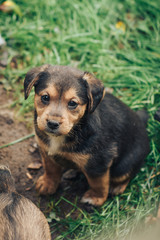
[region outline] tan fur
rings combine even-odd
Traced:
[[[29,95],[33,86],[38,79],[40,77],[36,76],[38,77],[35,77],[33,81],[29,84],[27,90],[26,91],[27,95]]]
[[[87,164],[88,160],[90,157],[90,155],[88,154],[83,154],[73,153],[75,152],[71,153],[65,152],[61,152],[60,155],[70,161],[74,162],[77,166],[79,169],[84,170],[85,165]]]
[[[35,132],[35,137],[36,141],[38,144],[39,148],[43,150],[44,151],[48,151],[48,145],[46,144],[44,144],[46,143],[42,141],[41,138],[39,138],[36,134]]]
[[[3,210],[6,206],[11,204],[12,202],[12,200],[9,196],[9,195],[2,193],[0,195],[1,202],[0,200],[0,212],[3,211]]]
[[[41,211],[28,199],[18,194],[15,189],[14,180],[12,177],[10,170],[6,166],[0,165],[0,222],[0,240],[30,240],[28,239],[37,240],[51,240],[50,229],[49,231],[49,226],[45,217]]]
[[[56,137],[52,136],[51,138],[50,136],[50,146],[48,148],[48,155],[54,156],[53,155],[58,152],[59,152],[60,149],[63,145],[65,138],[64,140],[64,136],[60,136]]]
[[[110,193],[113,195],[117,195],[122,194],[125,190],[129,182],[130,178],[130,173],[131,172],[125,174],[125,175],[118,177],[111,178],[110,183]]]
[[[30,93],[32,88],[36,82],[39,78],[38,76],[34,77],[33,79],[28,86],[26,90],[26,94],[28,97]],[[46,64],[42,66],[37,68],[39,71],[40,73],[40,71],[44,71],[48,66],[48,64]]]
[[[42,151],[45,151],[47,155],[52,156],[55,154],[59,153],[60,150],[64,144],[64,140],[65,140],[64,136],[57,136],[59,137],[53,136],[49,136],[50,138],[50,144],[49,146],[42,141],[41,138],[39,138],[35,133],[36,139],[36,140],[41,150],[42,148]]]
[[[41,149],[41,155],[43,163],[43,164],[45,171],[44,175],[41,176],[38,180],[36,185],[36,189],[38,190],[40,194],[44,195],[48,194],[52,194],[56,192],[57,189],[61,179],[62,174],[62,170],[61,166],[56,163],[53,158],[48,155],[47,152],[46,152]]]
[[[109,168],[106,173],[103,176],[95,178],[91,178],[84,172],[88,181],[90,188],[84,195],[81,201],[84,203],[88,203],[97,206],[101,206],[106,200],[108,196],[109,188],[110,176],[109,178],[110,172],[109,174],[110,170]]]
[[[29,200],[23,197],[20,199],[19,204],[14,207],[15,206],[11,206],[14,208],[14,214],[12,214],[12,221],[8,221],[9,216],[5,214],[3,210],[6,209],[4,208],[13,204],[13,200],[11,196],[11,194],[1,194],[0,197],[0,204],[1,202],[0,209],[0,240],[11,240],[15,239],[28,240],[30,239],[35,240],[50,240],[51,238],[48,224],[44,216],[36,206]]]
[[[115,177],[111,179],[111,182],[116,183],[124,182],[124,181],[128,180],[128,179],[130,175],[130,173],[128,173],[124,175],[119,177]]]
[[[103,84],[96,78],[90,73],[86,72],[83,77],[83,79],[87,81],[87,82],[90,87],[90,89],[88,93],[90,100],[89,105],[89,109],[91,110],[94,104],[94,101],[92,93],[92,89],[97,88],[95,87],[100,88],[102,88]],[[101,102],[104,97],[106,92],[105,93],[105,89],[103,89],[103,93],[101,98],[100,100]]]
[[[45,93],[45,92],[49,94],[50,95],[52,100],[55,100],[53,99],[58,100],[59,94],[59,92],[53,84],[49,84],[47,90],[46,88],[43,93],[43,90],[41,93],[43,96]]]
[[[76,89],[72,88],[69,89],[69,90],[65,92],[63,97],[65,101],[66,99],[67,103],[72,97],[74,98],[75,96],[75,100],[79,103],[80,103],[80,100],[77,95]]]
[[[122,194],[125,190],[129,182],[129,180],[125,181],[124,183],[118,184],[115,185],[111,183],[110,188],[110,193],[113,195],[117,195]]]
[[[90,86],[99,86],[97,85],[102,86],[101,80],[100,82],[97,78],[96,78],[90,73],[86,72],[83,77],[83,79],[85,79],[88,83]],[[105,94],[105,90],[103,90],[103,97]]]
[[[67,160],[72,162],[76,164],[76,166],[83,171],[86,164],[90,156],[88,153],[87,155],[83,154],[64,152],[60,149],[63,145],[63,140],[64,136],[56,137],[52,136],[50,146],[42,146],[44,145],[39,138],[39,141],[41,148],[41,155],[43,163],[45,170],[45,174],[38,179],[36,187],[40,194],[52,194],[56,191],[61,179],[63,166],[62,166],[58,164],[54,160],[54,154],[59,154],[59,155]],[[47,151],[43,151],[44,147]]]
[[[67,91],[61,99],[62,100],[59,100],[60,96],[59,96],[57,91],[54,86],[51,85],[43,91],[41,91],[39,95],[35,94],[35,102],[34,100],[36,110],[38,115],[37,122],[38,127],[41,131],[45,131],[46,125],[48,120],[52,120],[60,122],[60,126],[59,131],[60,134],[65,135],[69,133],[72,128],[79,120],[84,114],[84,113],[86,109],[86,104],[82,105],[82,104],[76,93],[76,90],[72,88]],[[76,101],[79,104],[75,111],[70,111],[68,108],[68,102],[72,100]],[[48,105],[44,105],[41,101],[41,96],[46,94],[49,94],[50,98],[50,104]]]
[[[87,72],[87,73],[84,74],[83,79],[85,79],[88,83],[89,84],[93,84],[93,85],[97,83],[97,79],[95,77],[94,78],[92,74]]]

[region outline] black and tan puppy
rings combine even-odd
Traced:
[[[31,201],[20,195],[15,191],[14,181],[12,177],[9,169],[5,166],[0,165],[0,240],[50,240],[51,238],[49,228],[47,221],[42,213]]]
[[[27,73],[24,83],[25,98],[27,98],[33,86],[35,87],[35,133],[42,157],[45,171],[44,175],[39,178],[37,184],[37,188],[40,194],[52,194],[56,192],[61,179],[63,167],[76,167],[82,171],[86,177],[90,187],[90,189],[83,195],[82,202],[87,202],[94,205],[102,205],[107,198],[109,190],[113,194],[118,194],[123,192],[132,177],[137,173],[149,151],[149,144],[148,139],[143,121],[139,116],[117,98],[105,92],[102,82],[89,73],[85,72],[66,66],[58,66],[44,65],[40,67],[34,68]]]

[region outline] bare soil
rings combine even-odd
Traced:
[[[54,210],[54,204],[60,200],[61,196],[73,203],[78,202],[77,206],[81,208],[85,207],[80,203],[80,199],[88,187],[87,183],[84,177],[79,174],[74,176],[73,171],[71,174],[67,172],[62,179],[60,186],[57,192],[52,196],[39,196],[35,189],[35,183],[37,179],[43,172],[43,168],[37,169],[28,169],[28,164],[37,162],[41,163],[41,159],[39,153],[34,137],[33,137],[26,140],[4,148],[0,149],[0,163],[9,166],[15,181],[17,192],[23,195],[28,198],[36,204],[44,213],[47,217],[49,214],[49,212]],[[12,102],[12,96],[6,93],[1,84],[0,86],[0,146],[6,144],[15,140],[23,137],[31,133],[27,128],[25,121],[19,122],[16,118],[13,110],[10,106]],[[63,200],[58,204],[60,210],[58,218],[62,219],[72,210],[73,206],[69,203]],[[60,234],[59,230],[54,229],[50,228],[53,230],[52,239],[53,239]],[[77,210],[71,215],[73,219],[78,217],[79,211]],[[51,203],[51,202],[53,202],[53,207]]]

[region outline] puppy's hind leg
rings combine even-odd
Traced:
[[[112,179],[110,183],[109,194],[113,196],[121,194],[124,192],[130,180],[127,175],[129,174],[127,174],[123,176],[118,178]]]
[[[90,177],[85,173],[87,179],[89,184],[90,188],[84,195],[81,200],[81,202],[86,203],[88,203],[95,206],[101,206],[106,200],[108,196],[109,189],[110,173],[108,172],[110,172],[109,168],[108,168],[105,174],[101,175],[103,176],[92,178],[94,177]]]
[[[110,190],[109,191],[111,195],[115,195],[122,194],[125,190],[130,180],[137,174],[144,162],[145,157],[146,157],[149,152],[149,145],[147,141],[146,140],[146,145],[144,149],[143,146],[139,144],[137,144],[137,146],[132,148],[129,153],[126,153],[121,160],[120,158],[118,163],[112,165],[111,170],[110,186]]]

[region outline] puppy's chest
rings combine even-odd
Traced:
[[[58,154],[59,151],[60,153],[64,144],[65,140],[64,136],[59,136],[61,137],[50,137],[50,142],[48,148],[48,155],[51,156],[55,156],[53,155]]]
[[[74,168],[79,167],[77,168],[83,169],[84,167],[87,163],[89,158],[89,154],[79,153],[73,151],[72,147],[70,148],[69,146],[73,144],[66,144],[65,142],[65,138],[62,136],[59,137],[54,137],[50,138],[50,143],[48,147],[48,155],[53,157],[54,160],[59,164],[65,167]]]

